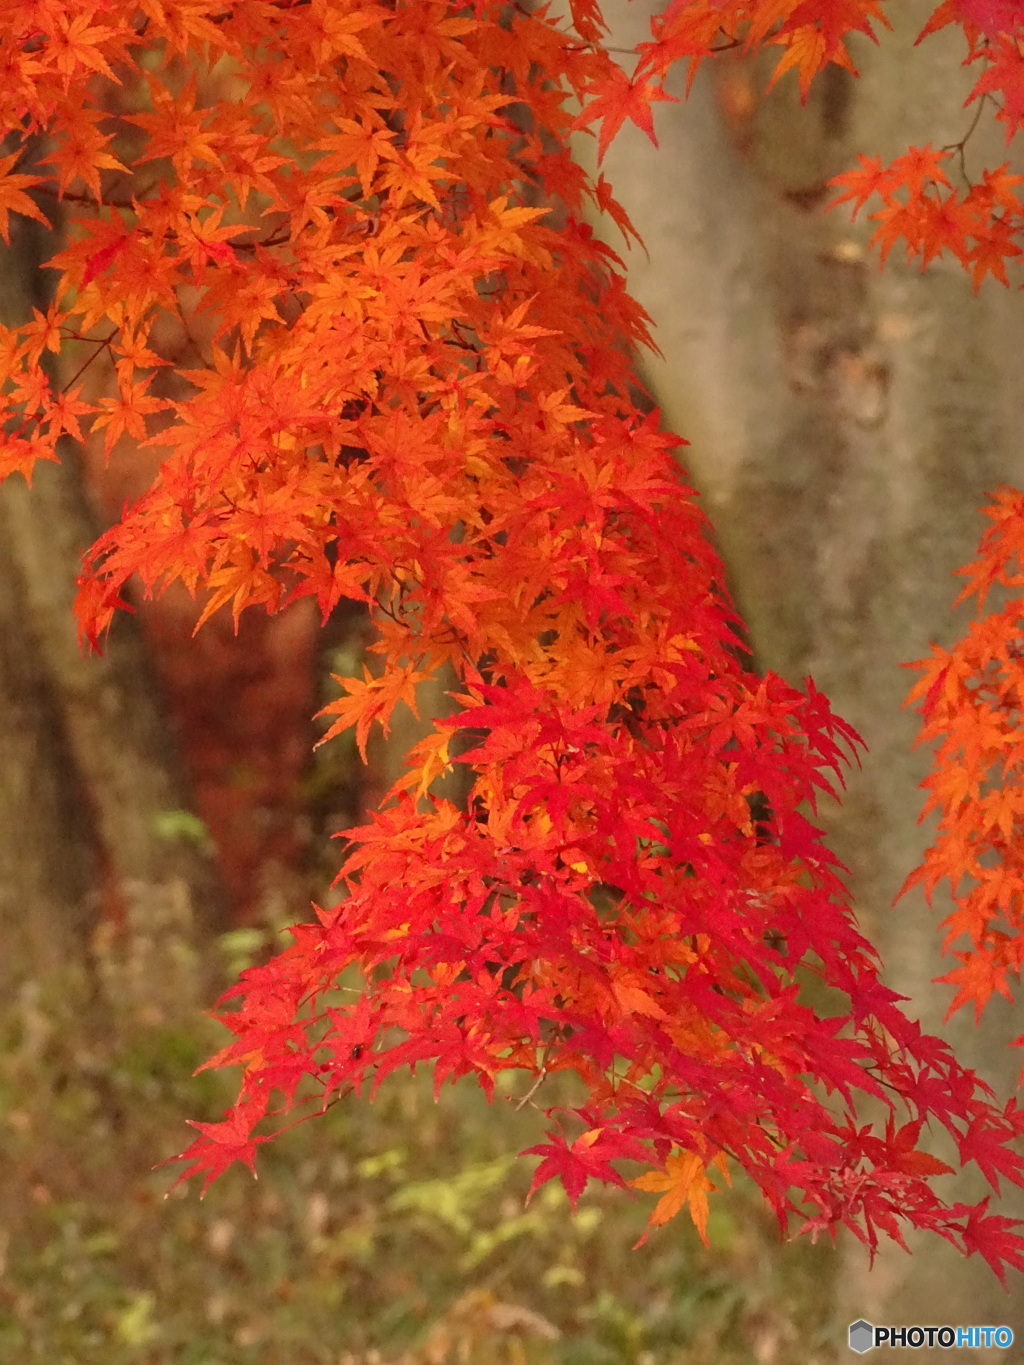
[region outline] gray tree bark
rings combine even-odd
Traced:
[[[964,614],[951,616],[955,568],[971,559],[984,522],[974,511],[1000,482],[1024,482],[1020,432],[1024,387],[1019,351],[1024,300],[990,281],[976,298],[959,264],[939,260],[923,276],[894,252],[882,274],[867,250],[869,224],[851,225],[845,209],[822,215],[829,177],[852,164],[857,150],[893,158],[911,145],[959,143],[972,119],[962,104],[970,84],[955,37],[942,33],[915,50],[912,42],[934,6],[914,1],[891,12],[898,32],[854,48],[860,81],[837,72],[818,81],[807,109],[801,109],[792,76],[753,108],[739,130],[723,118],[717,83],[730,67],[704,68],[688,103],[655,106],[660,150],[632,128],[615,141],[603,168],[650,250],[629,255],[629,287],[652,316],[663,359],[643,358],[642,367],[670,428],[690,438],[683,457],[705,500],[759,664],[798,683],[809,674],[869,744],[862,770],[852,773],[841,807],[822,812],[832,846],[848,867],[857,914],[884,957],[886,982],[911,998],[906,1008],[1006,1097],[1016,1084],[1021,1058],[1005,1044],[1024,1029],[1022,1009],[996,1000],[976,1030],[969,1010],[941,1024],[952,993],[929,982],[952,964],[939,956],[940,922],[951,906],[938,895],[932,912],[915,893],[891,905],[904,876],[919,862],[929,831],[916,824],[929,755],[913,749],[918,717],[900,708],[914,677],[900,665],[927,655],[929,640],[949,644],[965,626]],[[836,1341],[845,1357],[845,1325],[861,1316],[880,1324],[1009,1324],[1024,1343],[1024,1276],[1011,1273],[1008,1296],[979,1257],[967,1261],[935,1237],[910,1239],[913,1257],[888,1244],[869,1273],[864,1249],[850,1238],[836,1264],[823,1255],[821,1272],[834,1275]],[[607,4],[619,48],[645,38],[651,5]],[[1000,135],[980,129],[966,149],[970,174],[1007,159]],[[984,1183],[966,1174],[947,1181],[949,1198],[978,1198]],[[1023,1200],[1006,1195],[997,1211],[1021,1217]],[[621,251],[617,229],[605,224],[601,233]],[[1019,1343],[1004,1359],[1024,1360]]]

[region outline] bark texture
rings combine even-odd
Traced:
[[[990,282],[976,298],[959,264],[940,260],[922,276],[894,253],[882,274],[866,251],[869,226],[851,225],[844,209],[823,216],[828,178],[851,164],[858,149],[891,158],[912,145],[957,143],[972,120],[962,106],[969,83],[956,37],[943,33],[915,50],[912,43],[933,6],[915,1],[892,11],[898,32],[854,47],[859,81],[837,72],[819,81],[805,110],[790,78],[764,99],[764,75],[731,64],[703,70],[687,103],[655,107],[660,150],[631,128],[614,143],[603,168],[649,248],[629,255],[629,288],[653,317],[662,359],[641,362],[669,427],[691,440],[685,459],[705,498],[759,664],[798,682],[810,674],[870,746],[861,771],[852,774],[842,807],[823,813],[834,849],[848,866],[857,913],[883,956],[888,984],[912,998],[908,1008],[1005,1096],[1016,1083],[1021,1058],[1005,1046],[1024,1026],[1020,1007],[995,1001],[977,1030],[968,1010],[941,1024],[951,993],[929,983],[951,964],[939,957],[939,924],[950,904],[938,895],[932,912],[916,894],[891,902],[929,837],[916,822],[928,755],[912,748],[918,720],[900,707],[914,678],[900,665],[926,655],[930,640],[949,644],[966,622],[951,615],[956,568],[971,558],[984,521],[974,511],[999,483],[1024,481],[1020,428],[1024,391],[1019,351],[1024,299]],[[887,1245],[869,1274],[864,1250],[850,1238],[833,1264],[837,1345],[845,1355],[845,1325],[859,1317],[894,1324],[1009,1324],[1024,1342],[1024,1275],[1013,1276],[1007,1296],[979,1257],[966,1262],[937,1238],[914,1239],[914,1257]],[[612,3],[613,44],[629,48],[646,35],[651,4]],[[966,149],[969,174],[1006,160],[1001,138],[979,130]],[[964,1175],[950,1197],[978,1197],[982,1184]],[[1022,1200],[1007,1195],[998,1211],[1021,1217]],[[600,231],[621,250],[616,229]]]
[[[173,814],[189,809],[188,794],[140,635],[129,618],[118,623],[101,657],[82,655],[71,608],[82,552],[98,534],[74,449],[67,448],[63,464],[37,468],[31,488],[17,475],[0,487],[0,732],[4,769],[0,793],[0,923],[4,944],[4,972],[9,978],[30,979],[60,964],[65,971],[90,959],[99,922],[147,934],[153,956],[182,954],[196,918],[206,933],[225,929],[224,900],[209,853],[196,843],[174,837]],[[21,218],[9,248],[0,252],[0,315],[10,326],[45,306],[45,277],[37,267],[49,250],[45,229]],[[164,988],[167,1006],[179,1007],[183,980],[195,980],[194,970],[179,974],[167,959],[146,989]],[[129,989],[128,978],[108,983],[115,992]]]

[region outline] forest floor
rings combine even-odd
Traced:
[[[0,1359],[27,1365],[484,1365],[692,1365],[713,1360],[718,1365],[831,1365],[838,1357],[829,1301],[836,1251],[803,1238],[785,1245],[753,1189],[740,1183],[712,1200],[707,1250],[684,1214],[635,1251],[654,1197],[591,1186],[573,1218],[561,1187],[549,1183],[525,1206],[535,1158],[514,1155],[544,1137],[544,1107],[567,1098],[549,1078],[545,1095],[518,1107],[523,1075],[504,1072],[492,1107],[470,1081],[445,1087],[435,1104],[431,1075],[402,1073],[386,1081],[373,1103],[353,1096],[260,1149],[257,1182],[240,1166],[227,1172],[200,1202],[197,1182],[168,1191],[179,1170],[155,1165],[192,1141],[186,1118],[217,1120],[233,1097],[233,1072],[192,1072],[226,1040],[223,1029],[198,1009],[145,1006],[162,994],[136,979],[131,1004],[91,1022],[72,1009],[60,982],[26,982],[0,1008],[0,1130],[5,1154],[0,1193]],[[269,934],[247,929],[221,940],[224,983],[269,941]]]

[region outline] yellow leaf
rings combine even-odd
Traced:
[[[652,1170],[628,1183],[635,1188],[652,1192],[662,1192],[662,1197],[651,1213],[648,1222],[649,1227],[661,1226],[676,1216],[685,1204],[689,1204],[691,1218],[704,1244],[708,1245],[706,1226],[708,1214],[708,1192],[716,1189],[708,1177],[704,1162],[697,1154],[690,1152],[669,1155],[664,1171]],[[719,1154],[714,1161],[729,1181],[724,1154]]]

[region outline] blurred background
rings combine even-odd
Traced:
[[[225,1038],[205,1013],[241,969],[273,952],[283,928],[331,899],[341,834],[377,804],[420,731],[408,713],[363,764],[346,737],[313,752],[316,710],[335,694],[329,675],[357,673],[373,628],[363,610],[339,610],[324,629],[308,601],[275,616],[215,617],[192,639],[198,607],[181,591],[121,615],[101,657],[79,653],[71,610],[80,553],[154,477],[153,457],[122,438],[109,463],[91,446],[0,488],[0,1122],[6,1163],[0,1187],[0,1358],[24,1365],[443,1365],[447,1362],[822,1363],[845,1357],[848,1321],[1010,1323],[1024,1341],[1022,1277],[1006,1298],[988,1270],[926,1242],[913,1258],[886,1248],[871,1274],[859,1243],[780,1243],[774,1224],[742,1181],[712,1203],[709,1250],[681,1217],[634,1252],[650,1205],[614,1191],[588,1190],[573,1220],[562,1192],[548,1185],[524,1208],[533,1162],[513,1153],[541,1139],[543,1115],[460,1085],[433,1101],[431,1077],[392,1077],[374,1102],[349,1101],[261,1149],[258,1183],[239,1167],[218,1180],[204,1200],[160,1163],[192,1140],[184,1119],[217,1119],[233,1097],[231,1074],[191,1073]],[[996,1001],[977,1032],[966,1014],[944,1027],[937,924],[947,910],[892,898],[925,843],[916,821],[927,754],[913,751],[915,716],[900,709],[912,678],[900,666],[964,627],[950,612],[955,568],[973,556],[985,490],[1024,479],[1021,296],[988,282],[977,299],[957,265],[939,262],[922,277],[894,257],[882,276],[865,249],[869,229],[823,211],[828,181],[862,150],[895,157],[909,145],[957,143],[968,126],[955,37],[911,45],[931,6],[911,1],[882,47],[856,46],[861,81],[837,72],[821,79],[804,109],[791,79],[766,94],[770,63],[729,61],[701,71],[688,104],[657,106],[660,152],[626,130],[603,167],[649,248],[629,254],[629,286],[652,315],[664,359],[641,361],[669,427],[691,438],[683,456],[706,501],[759,664],[798,682],[809,673],[871,746],[842,808],[823,812],[835,848],[851,869],[857,910],[911,1009],[1008,1095],[1020,1062],[1004,1045],[1024,1028],[1019,1009]],[[0,322],[19,323],[45,302],[49,233],[20,218],[10,249],[0,252]],[[609,0],[616,45],[646,37],[649,0]],[[973,172],[1007,159],[998,136],[978,132],[967,153]],[[427,715],[446,708],[443,683],[422,699]],[[101,356],[88,370],[97,393],[109,382]],[[185,360],[192,337],[163,338]],[[61,357],[72,373],[90,353]]]

